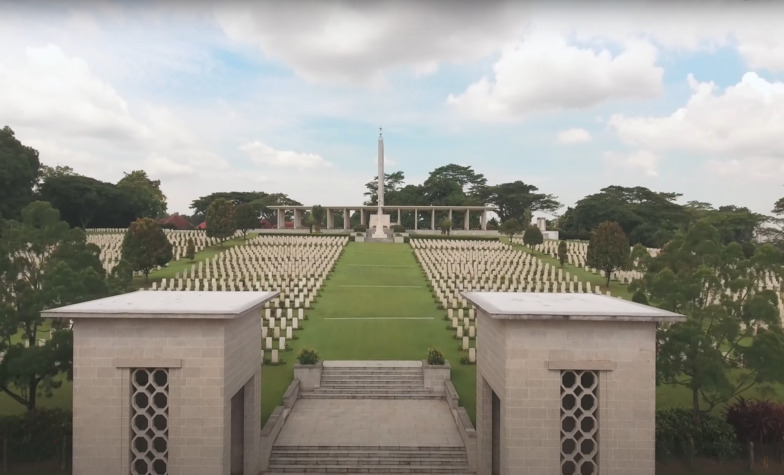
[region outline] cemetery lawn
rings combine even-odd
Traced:
[[[349,242],[321,290],[313,309],[306,312],[306,319],[289,349],[281,354],[286,364],[277,366],[264,366],[262,370],[262,424],[266,421],[274,407],[281,404],[282,396],[293,377],[293,368],[298,350],[304,346],[315,348],[323,360],[421,360],[426,358],[428,347],[439,347],[451,364],[452,381],[460,397],[460,402],[474,421],[475,409],[475,365],[461,365],[460,343],[448,327],[445,310],[439,310],[423,271],[416,261],[411,247],[406,244],[362,243]]]
[[[174,278],[176,274],[182,275],[185,270],[189,270],[192,264],[198,265],[198,263],[214,257],[225,250],[236,246],[245,244],[247,241],[256,237],[259,233],[248,233],[246,241],[241,237],[224,241],[223,245],[218,244],[206,247],[196,254],[193,261],[186,258],[171,262],[165,267],[150,272],[148,281],[145,285],[144,276],[133,278],[133,285],[135,289],[148,288],[152,282],[159,282],[164,278],[169,279]]]
[[[581,282],[590,282],[592,286],[600,286],[606,292],[607,288],[605,287],[606,279],[603,275],[595,274],[584,269],[565,262],[563,266],[564,272],[568,272],[572,275],[576,275]],[[560,267],[560,262],[555,258],[547,254],[531,249],[526,246],[516,244],[512,244],[512,247],[533,255],[551,266]],[[628,291],[628,286],[617,281],[611,280],[609,289],[613,296],[622,298],[627,300],[631,300],[632,294]],[[502,242],[509,242],[508,237],[501,237]]]

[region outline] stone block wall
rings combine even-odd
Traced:
[[[514,321],[494,319],[480,312],[477,346],[481,354],[478,358],[477,390],[479,474],[491,473],[491,388],[501,400],[501,447],[502,473],[552,474],[560,472],[561,370],[593,370],[599,374],[598,401],[599,452],[598,463],[601,474],[654,474],[655,380],[655,323],[645,322],[537,321]]]

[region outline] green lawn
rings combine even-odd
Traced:
[[[264,366],[262,380],[262,420],[265,421],[275,406],[280,404],[282,395],[291,380],[296,351],[303,346],[315,347],[323,359],[332,360],[348,359],[385,360],[420,360],[425,358],[429,347],[436,346],[441,348],[452,365],[452,380],[460,396],[461,403],[473,419],[475,411],[475,366],[461,365],[459,343],[448,329],[444,310],[439,310],[424,275],[409,245],[369,243],[349,243],[324,286],[296,341],[291,346],[292,350],[284,353],[286,364],[278,367]]]

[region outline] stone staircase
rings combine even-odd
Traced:
[[[299,398],[376,399],[439,399],[443,397],[425,389],[423,370],[421,366],[378,366],[336,367],[323,366],[319,387],[310,392],[300,393]]]
[[[409,473],[432,474],[470,474],[465,447],[403,447],[399,446],[379,447],[312,446],[304,447],[275,446],[272,450],[267,474],[316,473]]]

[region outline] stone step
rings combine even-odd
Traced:
[[[344,473],[348,474],[367,473],[371,474],[384,473],[409,473],[432,474],[465,475],[473,475],[473,472],[469,472],[467,468],[458,470],[449,468],[429,467],[384,466],[364,467],[328,467],[319,466],[315,467],[286,467],[282,469],[270,469],[264,472],[264,475],[294,475],[334,473]]]
[[[420,368],[406,368],[403,367],[399,368],[322,368],[322,375],[341,374],[345,374],[349,375],[354,374],[399,374],[422,375],[424,371]]]
[[[424,392],[421,394],[397,394],[393,393],[385,394],[366,394],[354,392],[350,392],[346,394],[332,393],[325,394],[323,393],[299,393],[299,399],[412,399],[416,400],[437,399],[443,399],[443,396],[435,394]]]
[[[417,385],[422,386],[425,382],[421,379],[417,380],[413,379],[335,379],[330,378],[328,379],[322,378],[321,381],[322,386],[326,384],[335,385]]]
[[[276,473],[434,473],[469,474],[466,452],[464,447],[358,447],[330,446],[306,447],[275,446],[272,450],[269,467],[267,474]]]

